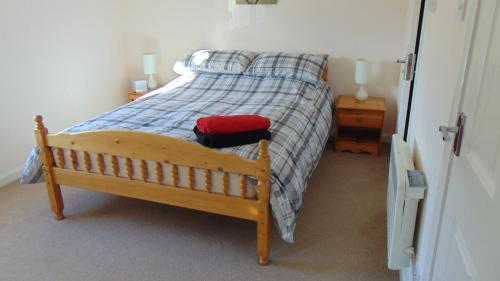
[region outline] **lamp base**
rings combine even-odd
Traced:
[[[157,88],[157,83],[155,79],[153,74],[150,74],[147,81],[147,87],[149,90],[153,90]]]
[[[361,84],[359,89],[355,96],[358,101],[364,101],[368,99],[368,94],[365,89],[363,84]]]

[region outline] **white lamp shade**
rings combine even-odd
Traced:
[[[148,54],[143,54],[143,60],[144,74],[148,75],[155,74],[156,72],[156,61],[155,63],[156,58],[155,54],[151,53],[146,53]]]
[[[357,61],[356,59],[355,79],[356,83],[360,84],[364,84],[368,82],[369,82],[370,78],[371,70],[371,66],[369,62],[367,60],[363,59],[358,59]]]

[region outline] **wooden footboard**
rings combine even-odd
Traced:
[[[50,135],[44,125],[42,116],[38,115],[35,117],[36,127],[35,134],[43,163],[43,170],[50,202],[56,219],[60,220],[64,219],[63,209],[64,205],[60,185],[77,187],[177,206],[250,220],[257,222],[257,238],[259,262],[262,266],[268,264],[270,244],[270,216],[269,203],[270,181],[270,158],[268,152],[268,142],[264,140],[259,143],[259,155],[257,160],[249,160],[233,154],[210,149],[188,141],[148,133],[131,131],[92,131],[72,134],[66,133]],[[229,172],[240,176],[241,197],[237,197],[229,195]],[[223,173],[223,194],[212,193],[212,171],[219,171]],[[246,198],[247,180],[249,176],[258,178],[257,199]],[[205,174],[204,191],[195,190],[194,168],[203,170]],[[179,187],[178,167],[188,167],[188,188]],[[173,185],[163,184],[164,172],[161,163],[170,163]],[[126,159],[126,176],[123,177],[118,164],[118,157]],[[141,161],[140,171],[134,171],[132,159]],[[146,162],[152,161],[156,163],[156,170],[150,171]],[[104,156],[111,158],[111,167],[107,167]],[[133,173],[141,173],[141,181],[133,178]],[[92,167],[91,155],[96,158],[97,167]],[[153,173],[157,177],[155,182],[147,181]],[[65,157],[64,150],[70,151],[68,162]],[[53,156],[54,150],[59,162],[58,167]],[[105,170],[112,170],[112,175],[105,174]],[[78,153],[84,157],[77,157]]]

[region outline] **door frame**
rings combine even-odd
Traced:
[[[424,264],[421,265],[417,264],[417,269],[422,275],[417,278],[417,280],[432,280],[437,252],[437,244],[439,237],[442,224],[443,215],[446,204],[446,199],[449,187],[449,183],[451,171],[455,157],[453,153],[453,143],[450,139],[445,145],[442,157],[442,163],[440,169],[440,178],[435,196],[431,201],[427,202],[430,213],[429,217],[431,221],[427,224],[430,229],[426,230],[430,233],[429,240],[426,241],[426,248],[431,251],[426,251],[427,255],[423,260]],[[460,76],[455,86],[455,93],[447,126],[455,126],[456,120],[463,103],[465,78],[469,69],[470,61],[469,61],[474,33],[477,20],[478,7],[481,0],[469,0],[467,9],[473,17],[465,28],[465,41]],[[425,19],[429,16],[429,12],[435,14],[437,8],[428,6],[434,1],[428,1],[424,8],[424,16],[421,23],[425,25]],[[418,98],[418,71],[416,71],[414,80],[415,86],[413,90],[417,89],[415,98]],[[411,113],[409,125],[411,125],[414,117]],[[439,134],[437,127],[435,129],[436,134]],[[415,108],[409,109],[413,112]],[[411,127],[408,133],[411,134]]]
[[[407,141],[408,134],[409,130],[411,115],[412,109],[411,111],[412,106],[416,76],[416,71],[419,60],[419,53],[422,35],[422,31],[426,4],[427,0],[420,0],[418,21],[415,45],[413,52],[415,54],[414,69],[414,76],[411,81],[410,84],[406,109],[405,128],[404,127],[403,141]]]

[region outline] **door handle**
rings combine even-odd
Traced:
[[[405,65],[404,68],[403,72],[404,76],[404,80],[409,81],[413,80],[413,77],[415,69],[415,62],[416,58],[415,54],[411,53],[407,54],[406,58],[400,58],[396,60],[396,63],[403,64]]]
[[[441,133],[443,141],[448,141],[450,138],[449,134],[454,132],[455,136],[453,146],[453,152],[456,156],[460,156],[462,142],[466,120],[466,116],[462,111],[457,118],[456,126],[454,127],[443,126],[439,126],[439,132]]]
[[[459,129],[458,127],[451,127],[442,125],[440,126],[439,127],[439,132],[441,133],[443,141],[446,141],[450,140],[450,133],[454,133],[454,134],[458,133]]]

